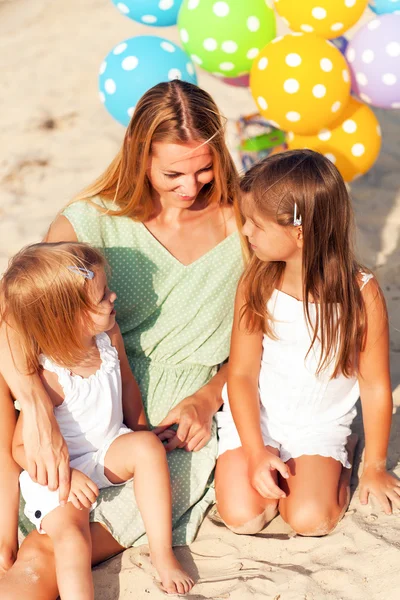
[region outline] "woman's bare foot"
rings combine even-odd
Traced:
[[[151,560],[159,575],[161,580],[161,584],[164,591],[169,594],[186,594],[192,589],[194,582],[188,574],[184,570],[174,554],[172,548],[161,551],[151,553]]]

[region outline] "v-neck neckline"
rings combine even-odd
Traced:
[[[160,249],[173,261],[182,268],[187,269],[201,262],[215,251],[222,246],[229,240],[238,235],[238,231],[237,230],[232,233],[226,237],[212,248],[190,263],[186,264],[183,263],[168,250],[160,241],[146,226],[142,221],[140,224],[148,236],[152,239],[154,244]]]

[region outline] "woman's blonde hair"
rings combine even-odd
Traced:
[[[242,179],[243,207],[248,216],[253,212],[261,217],[272,219],[283,227],[293,227],[295,211],[301,218],[303,241],[303,298],[315,300],[316,320],[311,322],[309,303],[304,301],[305,317],[311,332],[310,352],[317,339],[320,344],[319,373],[334,361],[333,378],[341,372],[346,376],[352,376],[356,370],[358,352],[364,347],[366,330],[366,310],[360,289],[360,272],[367,270],[356,261],[352,245],[353,233],[353,213],[349,196],[343,179],[332,162],[320,154],[310,150],[295,150],[268,157],[250,169]],[[275,288],[279,288],[285,268],[285,262],[263,262],[253,254],[242,277],[245,300],[242,316],[249,330],[260,329],[271,338],[275,337],[273,330],[273,318],[267,307],[267,302]]]
[[[145,93],[139,101],[127,129],[122,147],[108,168],[96,181],[77,196],[74,200],[89,200],[97,196],[105,200],[112,201],[116,206],[115,210],[107,209],[107,215],[128,216],[137,221],[146,221],[153,212],[152,188],[147,174],[149,158],[152,151],[152,145],[157,142],[183,144],[193,141],[208,145],[213,158],[214,179],[203,187],[202,194],[207,203],[235,204],[238,196],[238,174],[225,142],[225,132],[220,113],[214,101],[208,93],[195,85],[178,80],[157,84]]]
[[[90,288],[90,271],[96,276],[98,269],[106,267],[106,261],[99,251],[83,243],[41,243],[28,246],[20,251],[11,261],[1,281],[1,307],[0,318],[18,333],[18,338],[22,352],[30,373],[37,371],[39,364],[39,354],[43,353],[60,366],[69,367],[76,365],[85,358],[87,351],[83,345],[80,325],[86,320],[90,319],[90,312],[96,311]]]

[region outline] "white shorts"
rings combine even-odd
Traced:
[[[26,516],[36,527],[39,533],[47,533],[41,528],[43,518],[59,506],[59,490],[49,490],[47,486],[43,486],[33,481],[27,472],[23,471],[19,477],[21,494],[25,502],[24,512]],[[123,425],[116,435],[106,442],[102,448],[95,452],[88,453],[71,461],[70,466],[82,472],[90,478],[97,486],[100,489],[107,487],[117,486],[122,484],[114,484],[108,480],[104,472],[104,460],[106,453],[113,442],[120,436],[129,433],[133,432]],[[94,503],[91,508],[92,511],[98,503]]]
[[[339,461],[346,468],[350,468],[346,447],[347,439],[351,432],[350,426],[356,414],[356,408],[354,408],[342,418],[333,422],[324,423],[310,422],[305,425],[299,425],[294,417],[293,423],[287,424],[280,423],[268,417],[265,407],[260,405],[260,423],[264,444],[279,450],[281,460],[286,462],[291,458],[297,458],[304,455],[316,455],[333,458]],[[218,456],[229,450],[241,447],[241,441],[232,416],[225,386],[223,392],[224,405],[222,410],[216,414],[218,430]]]

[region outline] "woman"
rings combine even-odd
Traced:
[[[242,268],[242,255],[236,215],[237,173],[225,144],[220,114],[211,97],[195,86],[177,80],[157,85],[146,93],[139,102],[126,133],[122,148],[105,173],[60,214],[50,227],[46,241],[84,241],[103,250],[112,270],[110,285],[117,292],[116,310],[131,368],[140,386],[148,422],[167,443],[173,495],[174,544],[186,544],[193,540],[206,509],[213,500],[213,490],[209,488],[216,459],[216,433],[213,416],[221,405],[221,391],[226,379],[226,367],[216,368],[228,357],[234,293]],[[3,338],[5,359],[3,375],[15,396],[19,398],[30,430],[24,430],[24,441],[32,460],[30,472],[41,483],[58,484],[57,464],[65,464],[65,447],[57,434],[46,394],[37,375],[23,376],[15,367]],[[132,489],[128,484],[118,490],[104,490],[92,518],[93,563],[99,562],[129,546],[145,542],[143,525],[137,511],[130,510]],[[0,598],[54,599],[57,595],[52,551],[45,536],[38,536],[35,531],[27,537],[19,552],[18,559],[0,583]],[[56,458],[54,467],[46,470],[45,463],[52,462],[36,451],[34,437],[39,432],[48,432],[48,444]],[[65,498],[68,487],[65,469],[60,469],[61,497]],[[10,411],[10,394],[3,385],[0,405]],[[10,439],[11,415],[8,424],[2,426]],[[12,470],[8,487],[17,486]],[[18,346],[10,333],[13,349]]]

